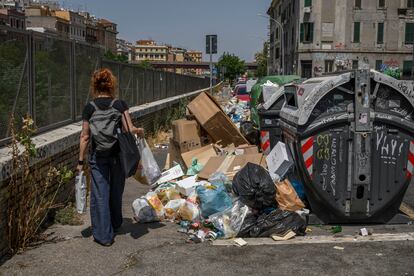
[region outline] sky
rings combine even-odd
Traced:
[[[138,39],[154,39],[157,43],[168,44],[183,48],[203,51],[203,59],[207,61],[209,57],[205,55],[205,34],[218,34],[218,55],[213,56],[215,61],[225,51],[236,55],[248,62],[254,60],[254,54],[263,48],[263,43],[267,38],[267,30],[268,20],[256,14],[261,13],[265,14],[272,0],[144,0],[60,0],[61,5],[65,8],[76,10],[86,10],[97,17],[106,18],[118,24],[118,37],[135,43]]]

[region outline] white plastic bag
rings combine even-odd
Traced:
[[[75,187],[76,189],[76,194],[75,192],[76,200],[76,207],[78,214],[82,214],[86,212],[87,190],[86,178],[83,171],[81,171],[76,177],[75,181],[76,181]]]
[[[161,171],[148,145],[145,139],[143,138],[138,138],[138,146],[140,153],[141,157],[142,173],[145,177],[146,178],[148,183],[151,185],[157,182],[157,181],[161,176]]]
[[[134,217],[137,222],[141,223],[154,222],[159,221],[159,219],[155,210],[150,206],[145,198],[137,198],[132,204],[132,208],[134,213]]]
[[[240,200],[236,200],[233,205],[233,207],[227,209],[221,212],[209,216],[209,220],[213,223],[214,227],[221,231],[226,239],[232,238],[236,237],[242,226],[245,218],[249,211],[248,206],[244,205]]]

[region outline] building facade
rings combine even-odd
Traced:
[[[26,18],[24,13],[16,9],[12,8],[1,8],[0,11],[0,25],[6,25],[12,28],[21,30],[25,30],[26,28]]]
[[[414,34],[414,0],[273,0],[267,14],[283,25],[283,33],[279,25],[270,19],[270,55],[268,69],[271,74],[281,73],[283,68],[285,74],[298,74],[303,77],[312,77],[336,71],[355,69],[362,66],[368,66],[373,69],[382,70],[388,68],[399,69],[402,73],[403,78],[410,78],[412,69]],[[282,66],[282,52],[284,52],[284,66]]]
[[[64,38],[69,38],[70,30],[70,21],[60,17],[55,16],[53,12],[48,7],[32,6],[34,7],[29,7],[25,9],[25,13],[27,17],[26,21],[27,29],[30,30],[47,33],[54,33]]]
[[[202,56],[203,56],[201,51],[188,50],[187,53],[190,62],[201,63],[202,61]],[[194,69],[190,72],[193,74],[198,75],[202,75],[203,73],[203,69]]]
[[[106,51],[110,51],[115,54],[117,51],[117,45],[116,40],[118,32],[117,31],[117,24],[114,23],[106,19],[100,19],[99,18],[97,28],[98,26],[97,35],[98,43],[104,46],[105,50]]]
[[[135,60],[136,62],[140,62],[145,60],[152,61],[167,61],[168,55],[168,47],[164,45],[158,45],[152,40],[140,40],[136,42],[135,49]]]
[[[69,38],[78,41],[85,42],[86,40],[86,30],[85,17],[78,13],[72,11],[66,10],[55,10],[57,11],[53,11],[53,15],[57,17],[65,20],[69,22],[70,26],[69,27]]]

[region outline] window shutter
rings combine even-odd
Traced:
[[[302,42],[303,44],[304,38],[304,23],[301,23],[300,26],[300,42]]]
[[[309,23],[310,35],[310,40],[309,42],[313,43],[314,28],[314,23]]]
[[[377,36],[377,44],[383,44],[384,38],[384,23],[378,23]]]

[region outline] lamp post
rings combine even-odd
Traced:
[[[257,15],[268,19],[269,19],[278,25],[281,29],[281,54],[282,72],[283,76],[285,73],[285,68],[284,57],[285,59],[284,50],[284,30],[283,26],[280,22],[273,18],[274,17],[268,16],[260,13]]]

